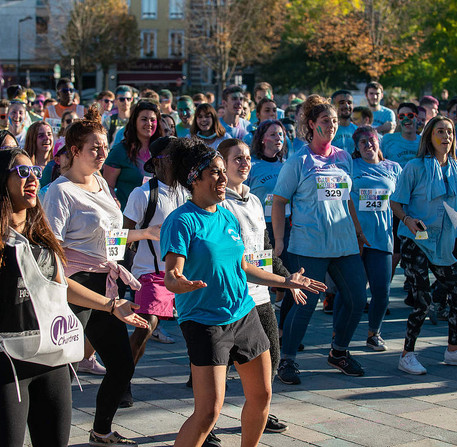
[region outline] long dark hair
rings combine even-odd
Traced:
[[[1,234],[0,243],[0,265],[3,265],[4,260],[3,256],[6,241],[8,237],[12,220],[13,208],[8,190],[7,183],[9,176],[15,174],[9,171],[13,168],[16,159],[20,154],[30,158],[28,154],[20,148],[0,150],[0,230]],[[63,260],[65,260],[64,252],[60,244],[54,235],[45,217],[44,212],[37,197],[36,207],[26,209],[26,220],[23,234],[31,243],[44,246],[50,249]]]
[[[161,117],[160,108],[150,100],[140,100],[136,105],[133,110],[125,129],[124,138],[122,141],[127,147],[127,154],[130,160],[134,163],[136,163],[138,154],[141,148],[141,143],[137,135],[136,123],[140,112],[144,110],[151,110],[156,114],[157,126],[155,133],[150,138],[149,144],[158,138],[163,136],[163,131],[161,121]]]
[[[264,136],[268,130],[272,125],[277,125],[281,127],[284,135],[284,142],[283,146],[279,152],[278,152],[277,156],[280,161],[284,158],[287,152],[287,148],[286,131],[283,124],[278,120],[266,120],[261,122],[254,134],[253,139],[251,146],[251,154],[257,158],[261,158],[263,154],[264,150],[264,146],[262,142]]]
[[[217,116],[217,113],[213,106],[207,103],[201,103],[197,108],[194,115],[194,119],[190,128],[190,133],[192,136],[196,136],[198,131],[200,130],[197,124],[197,116],[201,113],[205,114],[210,113],[212,118],[212,125],[211,130],[216,133],[217,137],[220,138],[224,136],[226,131],[220,122]]]

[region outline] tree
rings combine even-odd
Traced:
[[[135,17],[128,13],[128,7],[125,0],[85,0],[74,2],[70,17],[62,37],[62,43],[67,57],[74,58],[75,62],[75,71],[78,82],[78,89],[82,91],[82,72],[94,70],[97,64],[101,65],[104,75],[105,87],[107,83],[107,74],[109,66],[114,63],[125,62],[139,54],[140,36]]]
[[[393,67],[402,63],[409,57],[417,52],[422,40],[422,31],[409,20],[411,13],[417,6],[418,2],[414,0],[353,0],[349,1],[337,0],[296,0],[289,2],[290,20],[288,25],[289,39],[296,41],[300,39],[307,43],[307,50],[310,55],[318,58],[323,55],[334,54],[345,54],[348,60],[357,66],[373,79],[377,79]]]
[[[286,0],[190,0],[187,16],[188,20],[187,41],[190,54],[199,57],[201,62],[213,70],[216,76],[219,90],[219,94],[238,68],[247,66],[270,57],[280,41],[280,37],[285,17]]]

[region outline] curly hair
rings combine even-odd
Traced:
[[[73,121],[67,128],[65,136],[65,144],[68,150],[67,153],[69,160],[69,167],[72,166],[75,154],[81,151],[89,136],[96,133],[106,135],[107,133],[101,122],[101,116],[97,105],[93,104],[88,110],[84,116],[84,118]],[[73,151],[72,147],[76,147],[76,151]]]
[[[5,244],[9,234],[12,223],[13,207],[8,189],[8,178],[15,173],[11,171],[15,164],[16,158],[20,155],[30,158],[26,151],[19,148],[0,150],[0,231],[1,235],[0,242],[0,265],[4,266],[4,252]],[[65,261],[65,256],[62,248],[51,229],[48,223],[38,198],[35,207],[26,210],[26,220],[23,234],[31,243],[47,247]]]
[[[192,184],[189,185],[187,182],[190,171],[201,164],[203,160],[207,157],[209,153],[214,152],[214,149],[210,148],[201,140],[195,137],[189,138],[175,138],[170,144],[171,166],[171,187],[176,189],[177,185],[179,184],[191,192],[192,192]],[[197,179],[201,179],[201,172],[197,175]]]
[[[126,145],[128,158],[134,163],[137,163],[138,154],[141,148],[141,143],[137,135],[137,120],[141,111],[146,110],[151,110],[156,114],[157,126],[155,133],[150,138],[149,144],[163,136],[163,131],[162,126],[160,109],[157,104],[148,99],[141,99],[134,107],[128,122],[125,128],[124,139],[121,141]]]
[[[309,121],[316,122],[317,119],[322,112],[333,110],[336,114],[336,108],[325,98],[321,96],[316,94],[311,94],[301,106],[301,112],[298,119],[298,126],[297,126],[299,134],[303,136],[309,144],[312,140],[313,136],[313,132],[309,124]]]

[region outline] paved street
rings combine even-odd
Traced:
[[[382,334],[391,350],[377,354],[365,347],[368,314],[364,315],[354,338],[351,351],[367,370],[363,378],[348,377],[327,366],[332,317],[323,313],[320,303],[303,342],[307,347],[297,358],[301,371],[302,384],[289,386],[275,380],[271,412],[289,424],[289,430],[282,434],[263,434],[261,446],[309,446],[341,447],[358,446],[383,447],[388,446],[443,447],[457,444],[457,368],[442,363],[447,337],[447,322],[440,322],[435,327],[427,319],[417,346],[421,361],[428,370],[426,376],[410,376],[397,369],[398,356],[402,348],[406,320],[409,310],[403,303],[402,274],[393,283],[390,315],[384,324]],[[179,428],[192,411],[192,391],[185,386],[189,370],[184,341],[175,322],[166,322],[165,327],[177,340],[176,344],[166,345],[150,341],[145,355],[138,365],[132,384],[135,407],[119,410],[115,419],[115,429],[124,435],[136,439],[142,446],[161,446],[172,445]],[[101,378],[81,373],[80,378],[84,391],[80,392],[77,386],[73,387],[74,406],[70,446],[86,446],[93,417],[96,391]],[[236,372],[232,369],[228,383],[226,400],[216,427],[216,432],[225,447],[240,446],[240,417],[243,400],[241,384]]]

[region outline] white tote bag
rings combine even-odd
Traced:
[[[62,284],[49,280],[43,276],[35,259],[27,239],[12,229],[7,244],[15,248],[17,261],[25,286],[29,294],[38,324],[39,330],[23,331],[19,327],[17,332],[0,332],[0,351],[4,351],[9,356],[15,359],[50,366],[57,366],[80,361],[84,354],[84,337],[82,324],[68,306],[67,297],[67,284],[60,259],[56,258]]]

